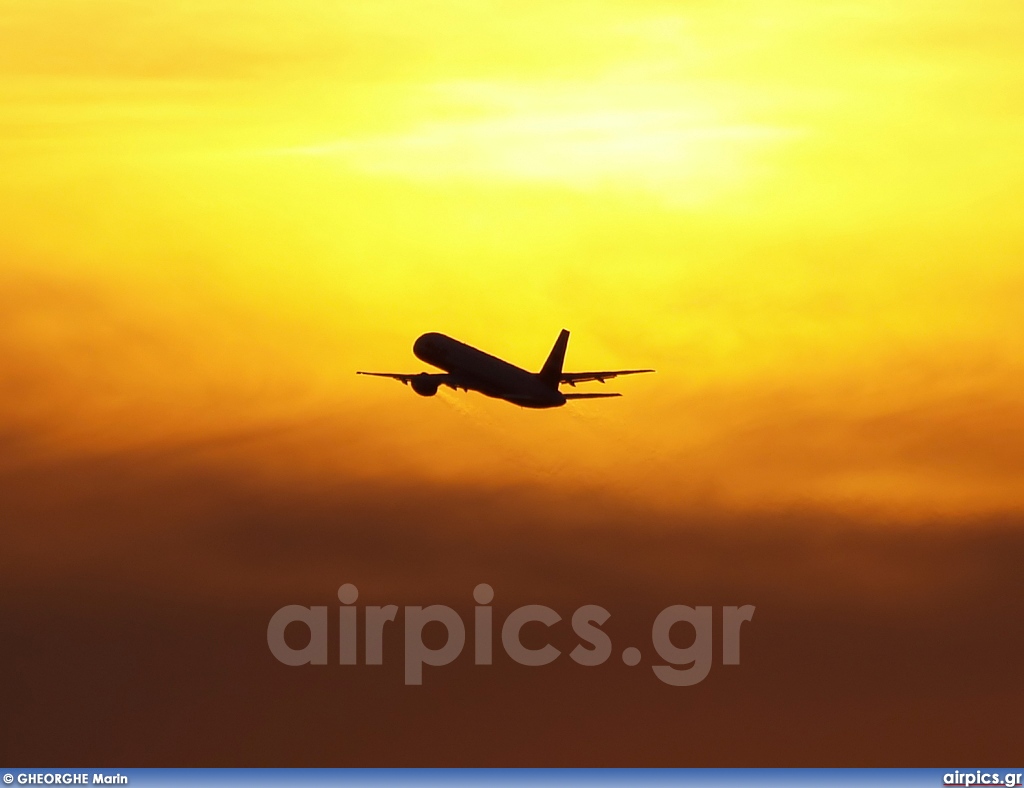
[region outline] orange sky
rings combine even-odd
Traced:
[[[702,502],[745,510],[788,506],[879,511],[886,518],[984,514],[1021,508],[1024,435],[1020,193],[1024,184],[1024,13],[1019,2],[558,3],[104,2],[0,0],[0,426],[9,467],[33,458],[172,448],[295,484],[403,477],[453,484],[601,488],[652,508],[679,512]],[[561,327],[572,329],[567,368],[654,366],[659,373],[615,384],[627,396],[538,413],[460,393],[423,400],[397,384],[354,377],[357,368],[418,372],[410,344],[421,331],[440,330],[525,366],[538,367]]]
[[[1024,5],[1018,0],[735,0],[559,2],[465,0],[0,0],[0,677],[0,761],[166,765],[883,766],[1011,761],[1021,751],[1024,532],[1024,222]],[[267,620],[284,604],[337,606],[342,582],[360,588],[359,605],[451,605],[471,620],[472,588],[483,581],[495,588],[495,623],[520,604],[547,604],[567,618],[580,603],[605,605],[617,654],[604,666],[522,667],[496,648],[493,666],[472,666],[469,651],[413,689],[402,684],[400,622],[389,628],[384,666],[283,667],[266,648]],[[419,372],[410,346],[423,331],[441,331],[536,370],[562,327],[571,329],[568,370],[653,366],[658,372],[601,385],[625,396],[536,412],[460,391],[423,399],[396,382],[356,377],[355,369]],[[756,605],[743,637],[743,666],[716,666],[700,687],[669,688],[651,674],[650,622],[669,605]],[[572,647],[568,627],[530,634]],[[642,667],[618,659],[626,644],[644,648]]]

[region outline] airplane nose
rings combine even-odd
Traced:
[[[428,353],[431,345],[431,334],[423,334],[414,342],[413,349],[414,355],[422,360],[424,357],[424,353]]]

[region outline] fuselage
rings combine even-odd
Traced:
[[[559,391],[542,381],[538,375],[437,332],[430,332],[420,336],[413,345],[413,352],[420,360],[439,368],[453,376],[461,387],[477,391],[487,396],[502,399],[524,407],[539,408],[559,407],[565,404],[566,399]]]

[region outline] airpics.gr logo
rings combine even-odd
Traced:
[[[662,610],[652,622],[651,643],[662,663],[651,666],[658,679],[671,686],[692,686],[706,679],[712,665],[713,607],[673,605]],[[423,666],[448,666],[462,653],[466,642],[466,626],[457,611],[444,605],[408,606],[403,608],[405,685],[423,684]],[[291,666],[328,664],[328,606],[286,605],[271,617],[267,630],[268,647],[279,662]],[[550,628],[562,621],[562,616],[547,606],[534,604],[517,608],[501,623],[500,640],[507,656],[523,666],[543,666],[553,662],[563,653],[549,643],[539,648],[527,648],[519,638],[525,624],[536,621]],[[580,641],[568,655],[580,666],[597,666],[606,662],[613,652],[612,639],[600,628],[611,616],[601,605],[583,605],[571,615],[571,628]],[[339,607],[338,665],[358,666],[358,588],[346,583],[338,589]],[[474,590],[473,640],[475,665],[491,665],[495,627],[491,606],[495,593],[489,584],[479,584]],[[364,607],[364,665],[383,665],[383,628],[396,620],[400,609],[395,605]],[[740,665],[740,625],[752,619],[756,608],[747,605],[721,607],[722,665]],[[292,648],[285,640],[285,629],[294,622],[308,627],[309,641],[303,648]],[[439,648],[429,648],[423,641],[424,628],[435,621],[446,629],[446,642]],[[682,649],[674,644],[670,636],[676,624],[688,624],[694,632],[693,644]],[[620,654],[625,665],[637,666],[643,657],[637,647],[627,647]]]

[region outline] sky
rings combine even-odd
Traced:
[[[854,3],[576,4],[224,3],[5,3],[0,184],[6,426],[46,455],[209,439],[246,430],[327,421],[361,456],[320,458],[343,472],[525,482],[608,483],[672,508],[709,494],[728,506],[805,503],[870,507],[897,514],[993,512],[1020,506],[1022,352],[1019,327],[1022,239],[1016,198],[1024,171],[1020,38],[1024,20],[1018,3]],[[386,384],[353,377],[355,368],[418,371],[410,342],[425,330],[440,330],[533,369],[563,326],[573,330],[569,367],[655,366],[658,376],[621,384],[629,400],[573,405],[573,413],[527,414],[471,396],[421,402]]]
[[[517,598],[605,591],[632,611],[687,590],[725,604],[748,591],[784,609],[772,659],[831,620],[823,605],[838,605],[850,632],[932,666],[922,674],[948,685],[964,653],[941,656],[944,607],[956,598],[968,631],[995,633],[1020,589],[1011,558],[1021,556],[1024,456],[1024,237],[1019,196],[1024,190],[1024,8],[1013,0],[906,2],[436,2],[0,0],[0,477],[4,584],[22,643],[51,648],[34,610],[83,630],[96,660],[48,690],[89,700],[106,634],[121,642],[133,614],[126,596],[160,600],[147,644],[183,629],[174,605],[192,605],[219,646],[232,625],[259,641],[267,605],[316,602],[348,579],[380,597],[463,599],[486,572]],[[571,329],[567,370],[655,367],[656,373],[606,384],[625,395],[538,413],[462,392],[422,398],[395,382],[356,377],[355,369],[420,372],[411,344],[424,331],[441,331],[529,369],[539,369],[560,328]],[[869,649],[862,663],[828,662],[817,676],[824,695],[790,712],[804,740],[824,711],[851,702],[851,726],[878,713],[856,700],[856,687],[900,685]],[[513,750],[477,743],[475,763],[576,764],[568,755],[519,739]],[[918,755],[964,740],[964,729],[937,729],[928,688],[903,703],[923,726]],[[671,738],[616,751],[577,730],[580,757],[671,762]],[[998,696],[1011,671],[992,645],[991,683],[961,685],[963,710]],[[212,751],[134,741],[132,762]],[[768,657],[750,684],[766,710],[778,706]],[[851,755],[850,730],[839,724],[814,752]],[[60,669],[23,651],[10,658],[45,683]],[[709,700],[709,714],[724,715],[706,750],[724,760],[728,713]],[[128,695],[154,682],[143,668],[114,676]],[[786,741],[750,740],[756,752],[786,764]],[[171,696],[154,700],[139,715],[185,714]],[[921,614],[915,652],[893,621]],[[899,762],[883,729],[869,749]],[[248,628],[217,618],[247,603]],[[442,745],[410,762],[457,757]],[[619,685],[622,714],[639,704]],[[972,600],[990,612],[984,623],[971,619]],[[18,754],[46,754],[21,737]],[[389,761],[373,746],[360,763]],[[1004,697],[1022,698],[1019,678]],[[266,714],[288,702],[268,697]]]

